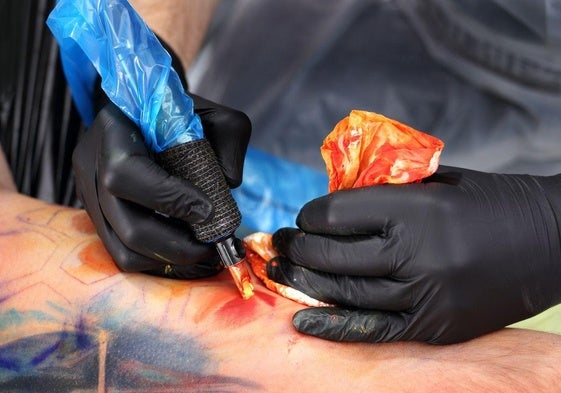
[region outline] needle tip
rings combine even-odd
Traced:
[[[243,258],[241,261],[235,264],[227,267],[243,299],[246,300],[250,298],[254,295],[254,287],[247,267]]]

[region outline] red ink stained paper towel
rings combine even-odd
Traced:
[[[373,112],[353,110],[348,117],[342,119],[325,139],[320,151],[326,164],[329,181],[329,192],[344,189],[387,183],[398,184],[416,182],[434,173],[438,167],[440,156],[444,143],[439,139],[394,120]]]

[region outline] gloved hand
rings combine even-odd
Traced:
[[[419,183],[403,185],[383,185],[336,192],[309,202],[299,213],[296,223],[302,230],[285,228],[274,233],[273,244],[283,257],[268,265],[268,274],[274,280],[294,287],[317,299],[339,305],[335,308],[307,308],[294,315],[293,323],[300,332],[336,341],[388,342],[400,339],[442,344],[460,342],[498,329],[536,314],[561,302],[561,175],[549,177],[492,174],[457,168],[441,167],[436,174]]]
[[[153,161],[145,146],[141,132],[117,107],[109,103],[100,112],[75,149],[73,157],[77,194],[95,225],[101,239],[118,266],[124,271],[141,272],[177,278],[194,278],[212,275],[220,271],[219,259],[214,247],[196,241],[188,224],[200,223],[210,218],[213,212],[213,206],[206,194],[185,180],[171,176]],[[247,116],[241,112],[219,105],[192,94],[196,113],[200,116],[205,134],[215,152],[228,184],[233,188],[241,184],[244,159],[251,131],[251,125]]]

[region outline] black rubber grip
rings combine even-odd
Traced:
[[[214,215],[212,219],[202,224],[192,224],[196,238],[200,241],[206,243],[218,241],[232,234],[239,226],[241,222],[241,214],[227,184],[210,143],[205,139],[199,139],[171,148],[157,154],[156,161],[171,174],[188,180],[206,193],[214,205]]]

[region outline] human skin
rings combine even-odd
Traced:
[[[155,33],[159,35],[165,42],[171,46],[181,59],[184,69],[188,70],[199,50],[219,0],[130,0],[130,3]]]
[[[13,179],[12,173],[7,163],[5,155],[1,147],[0,148],[0,190],[5,190],[16,191],[16,187],[15,183]]]
[[[324,341],[294,332],[290,318],[301,306],[269,292],[256,282],[256,295],[246,302],[240,298],[227,273],[205,280],[179,281],[120,272],[106,252],[85,212],[48,204],[15,193],[8,169],[0,162],[5,175],[0,201],[0,391],[91,392],[131,391],[138,392],[233,391],[417,391],[489,391],[498,392],[555,391],[560,384],[561,338],[555,335],[511,329],[505,330],[462,344],[440,347],[416,343],[370,344],[344,344]],[[179,53],[186,70],[199,46],[183,42],[183,15],[179,9],[171,12],[164,2],[132,1],[146,19],[153,14],[148,23]],[[205,0],[184,3],[204,6]]]
[[[216,391],[324,391],[387,391],[538,392],[555,391],[561,384],[561,336],[527,330],[505,329],[462,344],[439,346],[408,342],[381,344],[337,343],[299,334],[291,325],[291,315],[303,306],[272,293],[255,280],[255,297],[243,301],[226,271],[211,279],[181,281],[119,271],[95,233],[95,229],[84,211],[49,204],[5,189],[0,197],[0,390],[18,391],[153,392]]]

